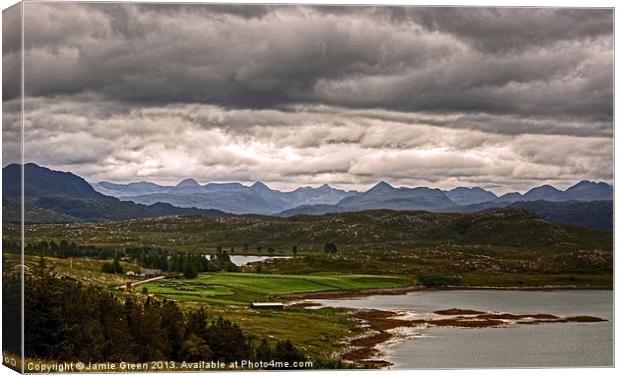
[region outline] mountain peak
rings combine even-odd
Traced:
[[[260,181],[256,181],[251,187],[252,190],[258,190],[265,191],[270,190],[268,186],[262,182]]]
[[[594,188],[599,188],[612,189],[610,185],[604,182],[598,182],[587,180],[583,180],[565,190],[569,191],[577,189]]]
[[[476,204],[491,201],[498,197],[492,192],[478,187],[466,187],[460,186],[448,191],[444,191],[447,197],[455,203],[461,205]]]
[[[189,178],[183,180],[176,185],[176,187],[200,187],[200,184],[195,180],[191,178]]]
[[[480,193],[489,193],[493,194],[493,193],[478,186],[470,187],[459,186],[445,192],[450,193],[459,193],[457,192],[464,193],[469,192],[469,193],[473,192]]]
[[[517,192],[510,192],[500,196],[495,200],[498,202],[516,202],[521,201],[523,200],[523,196],[521,193]]]
[[[531,189],[523,195],[523,199],[527,201],[545,200],[550,201],[562,200],[562,191],[550,185],[546,184]]]
[[[325,192],[329,191],[333,189],[329,184],[325,183],[317,187],[309,186],[311,185],[297,187],[294,191],[316,191]]]
[[[557,193],[561,192],[560,190],[553,186],[548,184],[546,184],[536,187],[535,187],[529,190],[525,195],[535,192],[552,193]]]
[[[583,180],[578,183],[570,187],[563,192],[566,200],[580,200],[584,201],[603,200],[613,200],[613,187],[605,182],[598,182]]]
[[[369,188],[368,192],[385,192],[394,190],[395,188],[386,182],[385,181],[381,181],[378,183],[370,189]]]
[[[448,192],[465,191],[469,191],[473,190],[473,188],[460,186],[458,187],[456,187],[448,191]]]
[[[573,186],[591,185],[595,185],[597,183],[593,182],[595,181],[585,180],[586,179],[582,180]]]
[[[91,185],[81,177],[69,172],[58,171],[43,167],[33,163],[26,163],[23,168],[25,184],[23,186],[25,198],[37,198],[53,196],[60,196],[76,198],[95,199],[99,199],[105,196],[95,191]],[[21,164],[10,164],[3,168],[3,197],[17,197],[21,196],[22,184]]]

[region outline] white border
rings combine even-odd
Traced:
[[[211,1],[139,0],[133,2],[158,3],[242,3],[260,4],[262,3],[281,4],[293,3],[298,4],[382,5],[417,5],[440,6],[482,6],[531,7],[594,7],[615,8],[615,1],[605,0],[562,0],[517,1],[509,0],[502,1],[484,0],[471,1],[463,0],[426,0],[422,1],[410,0],[310,0],[302,1],[298,0],[280,1],[275,0],[267,1],[244,0]],[[614,368],[598,368],[594,369],[586,368],[546,368],[544,369],[508,369],[504,370],[490,369],[456,370],[388,370],[400,373],[413,373],[423,375],[431,375],[456,373],[466,375],[491,374],[499,373],[508,375],[535,374],[566,374],[571,375],[587,373],[606,374],[616,373]],[[378,374],[385,370],[335,370],[333,371],[320,371],[321,374],[331,375],[358,374],[362,371],[366,374]],[[16,3],[16,0],[0,0],[0,6],[3,10]],[[0,365],[0,375],[16,374],[13,371]],[[618,322],[618,310],[614,309],[614,331],[617,332]],[[620,168],[616,162],[616,155],[614,152],[614,181]],[[615,187],[614,207],[615,214],[618,202],[618,191]],[[618,257],[614,257],[614,278],[619,265]],[[618,77],[614,73],[614,93],[618,88]],[[618,236],[614,236],[614,249],[618,248],[620,241]],[[618,345],[614,345],[615,360],[619,359],[618,352]],[[614,115],[618,104],[618,97],[614,95]],[[614,136],[614,150],[618,147],[620,141]],[[299,372],[287,371],[279,371],[278,374],[290,374]],[[614,34],[614,56],[616,55],[617,47]],[[617,291],[618,282],[615,278],[613,290]],[[614,11],[614,26],[619,16]],[[178,372],[172,373],[157,372],[152,374],[179,374]],[[243,372],[225,372],[236,374],[247,374],[247,370]],[[614,221],[614,234],[618,228],[618,223]],[[78,2],[75,0],[64,0],[59,2]],[[614,59],[614,71],[618,67]],[[614,118],[614,134],[616,128]],[[310,371],[310,373],[317,373],[317,371]],[[309,373],[307,370],[302,373]]]

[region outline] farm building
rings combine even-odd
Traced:
[[[162,274],[162,270],[160,269],[151,269],[142,267],[140,273],[145,276],[143,277],[148,277],[159,276]]]

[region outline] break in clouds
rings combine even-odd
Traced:
[[[243,6],[25,3],[25,36],[26,160],[78,174],[92,181],[106,180],[120,182],[143,180],[172,184],[190,176],[202,183],[217,181],[266,182],[269,186],[283,189],[327,183],[344,188],[365,189],[383,179],[395,185],[447,187],[476,185],[500,192],[524,189],[547,182],[563,188],[582,179],[613,180],[613,10],[375,7]],[[5,126],[16,126],[18,119],[17,77],[8,77],[5,92]],[[4,45],[4,66],[19,67],[19,43],[10,42]]]

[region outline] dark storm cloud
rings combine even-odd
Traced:
[[[281,6],[25,3],[27,146],[32,161],[74,171],[92,180],[130,181],[143,178],[172,184],[185,177],[195,177],[202,181],[261,180],[285,187],[329,182],[361,190],[384,178],[401,185],[431,184],[446,187],[462,184],[522,188],[545,180],[563,186],[583,178],[612,179],[613,64],[613,11],[598,9],[563,9]],[[8,45],[3,58],[8,65],[18,61],[18,51]],[[9,107],[16,102],[14,93],[4,97]],[[8,113],[6,120],[14,125],[19,116]]]
[[[613,12],[609,9],[580,9],[546,8],[540,9],[520,8],[417,8],[409,11],[407,15],[429,30],[448,33],[464,40],[476,48],[489,53],[511,53],[520,52],[536,47],[552,45],[561,41],[582,40],[594,40],[601,36],[609,36],[613,29]]]
[[[3,63],[2,80],[3,101],[18,96],[20,92],[21,61],[20,57],[21,45],[21,12],[19,7],[16,5],[3,11],[2,40]]]
[[[608,10],[529,9],[321,7],[203,6],[34,4],[28,4],[26,14],[27,74],[27,91],[32,95],[50,95],[96,91],[112,98],[145,103],[206,102],[232,107],[266,108],[296,103],[321,103],[362,108],[382,107],[408,111],[461,111],[610,117],[612,88],[611,70],[612,12]]]

